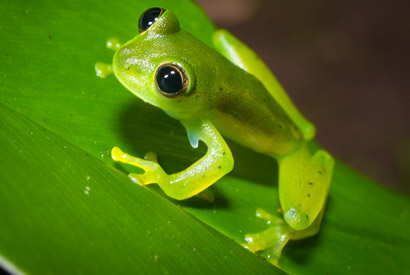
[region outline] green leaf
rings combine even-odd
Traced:
[[[48,273],[128,273],[132,272],[183,273],[199,272],[204,274],[215,273],[221,270],[230,270],[235,273],[266,272],[282,273],[267,262],[247,251],[237,244],[189,216],[180,208],[158,195],[145,188],[135,186],[124,174],[27,119],[1,104],[0,109],[1,126],[0,131],[1,154],[7,160],[1,165],[0,206],[0,215],[2,222],[0,229],[0,252],[4,259],[3,264],[11,265],[23,272],[43,274]]]
[[[205,151],[204,145],[197,150],[190,148],[184,129],[180,124],[153,107],[143,103],[121,86],[113,76],[103,80],[95,77],[94,64],[98,61],[109,63],[113,54],[104,47],[108,37],[117,36],[124,42],[137,34],[139,15],[148,7],[159,6],[175,11],[182,26],[209,45],[215,28],[198,6],[189,1],[63,1],[42,0],[35,2],[5,0],[0,8],[1,67],[0,107],[1,113],[0,142],[3,159],[0,168],[0,262],[30,273],[99,272],[125,271],[190,272],[220,272],[228,270],[233,273],[276,272],[274,268],[231,241],[244,242],[244,234],[264,230],[267,225],[255,217],[255,209],[261,207],[273,213],[278,205],[277,192],[277,166],[274,160],[229,142],[235,158],[235,170],[209,189],[216,195],[214,204],[195,198],[180,202],[166,200],[154,192],[163,193],[157,188],[144,188],[132,184],[125,175],[134,168],[112,163],[109,152],[114,145],[131,154],[142,157],[147,151],[156,151],[162,166],[169,172],[179,171],[198,159]],[[318,235],[309,239],[289,243],[284,250],[280,263],[283,270],[293,273],[339,273],[350,271],[357,273],[402,273],[410,268],[410,199],[389,191],[338,162],[336,166],[322,228]]]

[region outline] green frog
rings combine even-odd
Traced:
[[[172,11],[159,8],[153,8],[144,12],[140,18],[138,35],[122,45],[115,39],[109,40],[108,46],[116,50],[112,65],[96,64],[97,75],[105,76],[112,71],[120,82],[130,91],[145,102],[156,106],[173,118],[179,120],[186,129],[191,146],[197,148],[199,140],[207,145],[207,153],[184,171],[168,175],[153,157],[149,159],[138,158],[122,152],[117,146],[112,149],[112,158],[117,161],[133,165],[143,169],[143,174],[129,174],[130,178],[140,185],[157,184],[171,198],[181,200],[189,198],[200,193],[232,170],[234,165],[234,158],[223,136],[251,149],[275,158],[279,166],[279,198],[282,217],[273,216],[262,209],[257,209],[257,216],[268,221],[270,225],[265,231],[246,235],[244,246],[254,252],[269,249],[268,258],[272,263],[277,265],[282,249],[289,240],[301,239],[314,235],[318,232],[323,215],[333,170],[334,162],[330,154],[321,149],[311,154],[306,143],[315,136],[315,127],[302,116],[272,73],[260,58],[250,49],[226,30],[216,30],[213,36],[213,48],[209,47],[189,33],[181,28],[178,19]]]

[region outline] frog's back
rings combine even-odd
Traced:
[[[227,60],[224,60],[227,74],[218,74],[218,82],[220,85],[207,92],[212,93],[207,96],[213,101],[211,105],[210,119],[222,134],[239,143],[256,151],[275,156],[279,156],[287,153],[293,150],[300,142],[302,138],[301,132],[290,119],[282,108],[265,88],[262,83],[253,76],[233,64]]]

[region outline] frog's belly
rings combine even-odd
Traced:
[[[301,143],[301,134],[292,123],[284,123],[273,118],[266,118],[264,123],[260,123],[260,121],[254,123],[244,120],[239,116],[232,116],[232,115],[220,112],[214,112],[210,119],[211,121],[222,135],[227,137],[232,140],[255,151],[276,157],[284,155],[294,150]]]

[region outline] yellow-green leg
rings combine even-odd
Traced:
[[[157,183],[161,188],[169,197],[180,200],[188,198],[198,194],[215,182],[224,175],[232,170],[233,166],[233,160],[231,152],[223,139],[211,123],[207,121],[196,123],[184,124],[188,132],[191,139],[195,139],[202,140],[208,147],[207,153],[202,158],[186,169],[178,173],[168,175],[156,161],[146,160],[131,156],[123,152],[117,147],[113,148],[112,153],[112,158],[117,161],[133,165],[144,170],[144,174],[130,174],[131,179],[141,185]],[[208,200],[213,199],[206,195]]]

